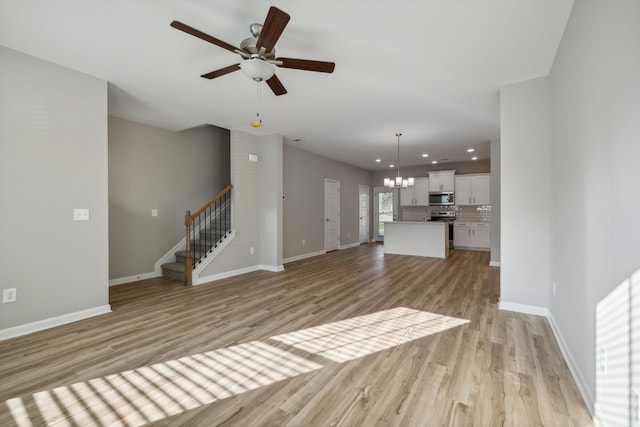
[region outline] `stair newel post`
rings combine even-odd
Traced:
[[[191,235],[192,217],[190,211],[187,211],[185,215],[186,239],[186,249],[185,272],[185,286],[192,286],[192,277],[193,261],[191,247]]]

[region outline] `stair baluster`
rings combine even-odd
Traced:
[[[192,270],[219,244],[221,240],[227,237],[231,230],[230,224],[231,212],[230,200],[232,185],[228,184],[225,188],[206,204],[193,214],[187,210],[185,215],[186,241],[186,251],[184,265],[184,280],[186,286],[192,286]]]

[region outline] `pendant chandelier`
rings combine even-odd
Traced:
[[[397,176],[394,178],[384,178],[384,186],[392,189],[397,188],[404,188],[413,187],[414,183],[414,177],[409,177],[404,180],[400,174],[400,139],[401,133],[396,133],[397,141]]]

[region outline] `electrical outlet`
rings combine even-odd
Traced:
[[[605,347],[601,347],[600,350],[600,368],[604,374],[607,374],[607,351]]]
[[[74,209],[73,212],[73,217],[74,221],[89,221],[90,219],[90,210],[88,209]]]
[[[158,215],[158,210],[154,208],[153,210],[152,208],[151,214],[152,212],[152,217],[157,217]]]
[[[305,246],[306,244],[306,239],[302,239],[302,245]]]
[[[347,238],[351,237],[350,236],[350,232],[347,232]]]
[[[16,302],[17,298],[17,289],[15,288],[6,288],[8,289],[3,289],[3,303],[9,303]]]
[[[255,251],[254,247],[250,247],[249,253],[252,255],[256,252]]]

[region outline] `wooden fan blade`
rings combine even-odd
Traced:
[[[240,49],[230,44],[216,38],[200,31],[190,26],[185,24],[178,21],[173,21],[170,26],[191,35],[211,43],[227,50],[237,53]]]
[[[266,52],[271,52],[290,19],[290,16],[285,12],[273,6],[269,10],[256,44],[257,49],[264,47]]]
[[[331,73],[335,70],[335,63],[331,62],[298,59],[292,58],[277,58],[276,61],[282,61],[281,65],[278,65],[279,67],[318,72]]]
[[[269,86],[275,95],[278,96],[286,94],[287,92],[283,85],[280,81],[275,74],[269,79],[265,81]]]
[[[239,64],[234,64],[229,66],[201,75],[201,77],[209,79],[211,79],[225,75],[232,72],[240,69],[240,68]]]

